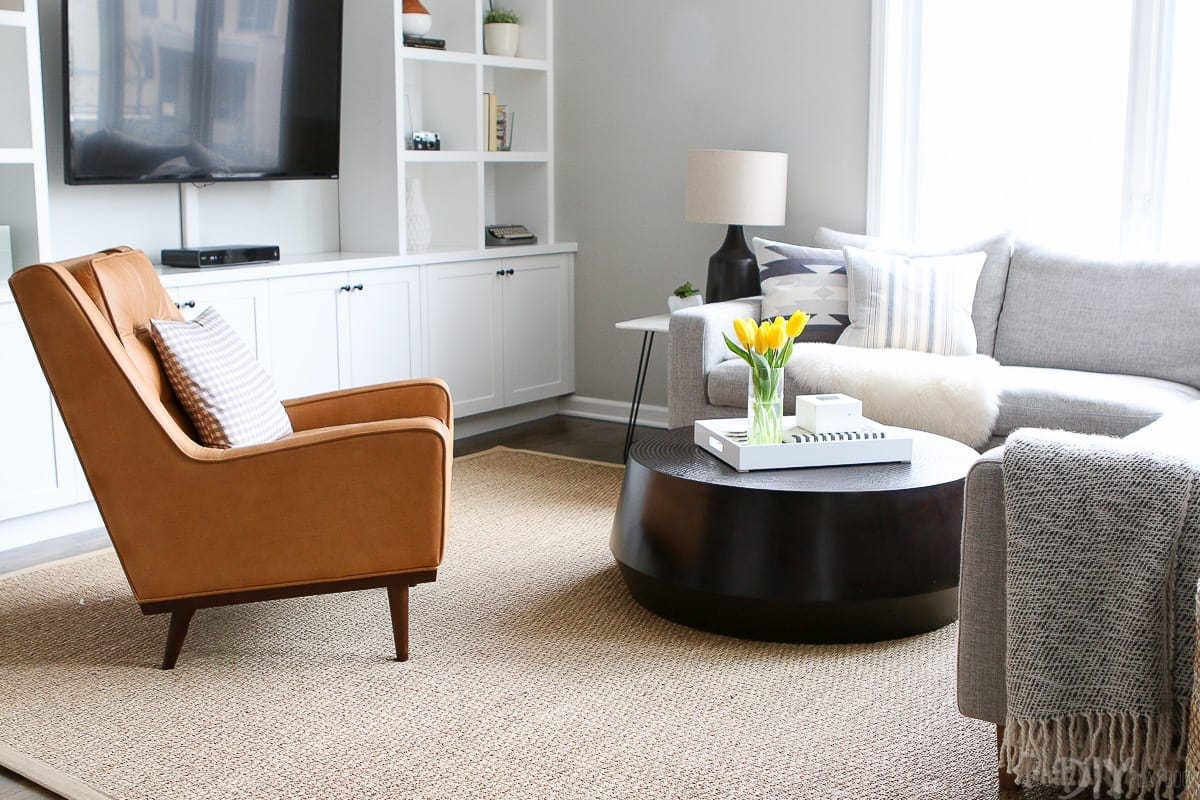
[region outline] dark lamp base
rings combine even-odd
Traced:
[[[730,225],[721,248],[712,255],[709,261],[705,299],[709,303],[755,296],[761,293],[758,266],[753,252],[746,243],[742,225]]]

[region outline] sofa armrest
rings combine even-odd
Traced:
[[[331,392],[287,400],[283,404],[296,431],[304,431],[325,427],[415,417],[431,417],[440,421],[453,433],[451,396],[447,384],[436,378],[415,379]]]
[[[999,724],[1004,722],[1006,706],[1006,549],[1007,541],[1004,504],[1003,447],[997,447],[983,454],[971,468],[966,479],[960,581],[958,665],[958,706],[963,715]]]
[[[751,317],[757,320],[761,312],[761,298],[755,297],[708,304],[675,312],[671,315],[669,332],[668,387],[669,428],[689,425],[701,416],[708,405],[707,377],[712,368],[726,359],[734,357],[727,349],[721,334],[731,332],[735,318]]]

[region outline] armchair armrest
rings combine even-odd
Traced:
[[[712,368],[733,355],[726,347],[721,334],[732,331],[733,319],[744,317],[759,319],[761,311],[761,298],[756,297],[709,304],[674,312],[670,318],[668,368],[668,392],[669,426],[673,428],[688,425],[703,415],[708,406],[707,377]]]
[[[448,516],[452,447],[449,428],[438,420],[425,416],[322,428],[261,445],[185,455],[155,476],[155,492],[137,508],[140,535],[121,544],[122,557],[137,599],[143,603],[284,586],[434,570],[442,559]]]
[[[450,431],[452,440],[453,424],[453,409],[449,388],[444,381],[434,378],[423,378],[331,392],[287,400],[283,404],[296,432],[340,425],[415,417],[431,417],[441,421]]]

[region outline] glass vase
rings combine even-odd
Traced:
[[[778,367],[751,368],[748,392],[748,434],[747,445],[778,444],[783,441],[783,367]]]

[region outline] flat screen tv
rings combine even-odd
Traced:
[[[94,184],[334,178],[338,175],[342,0],[65,0],[64,9],[65,180],[70,184]]]

